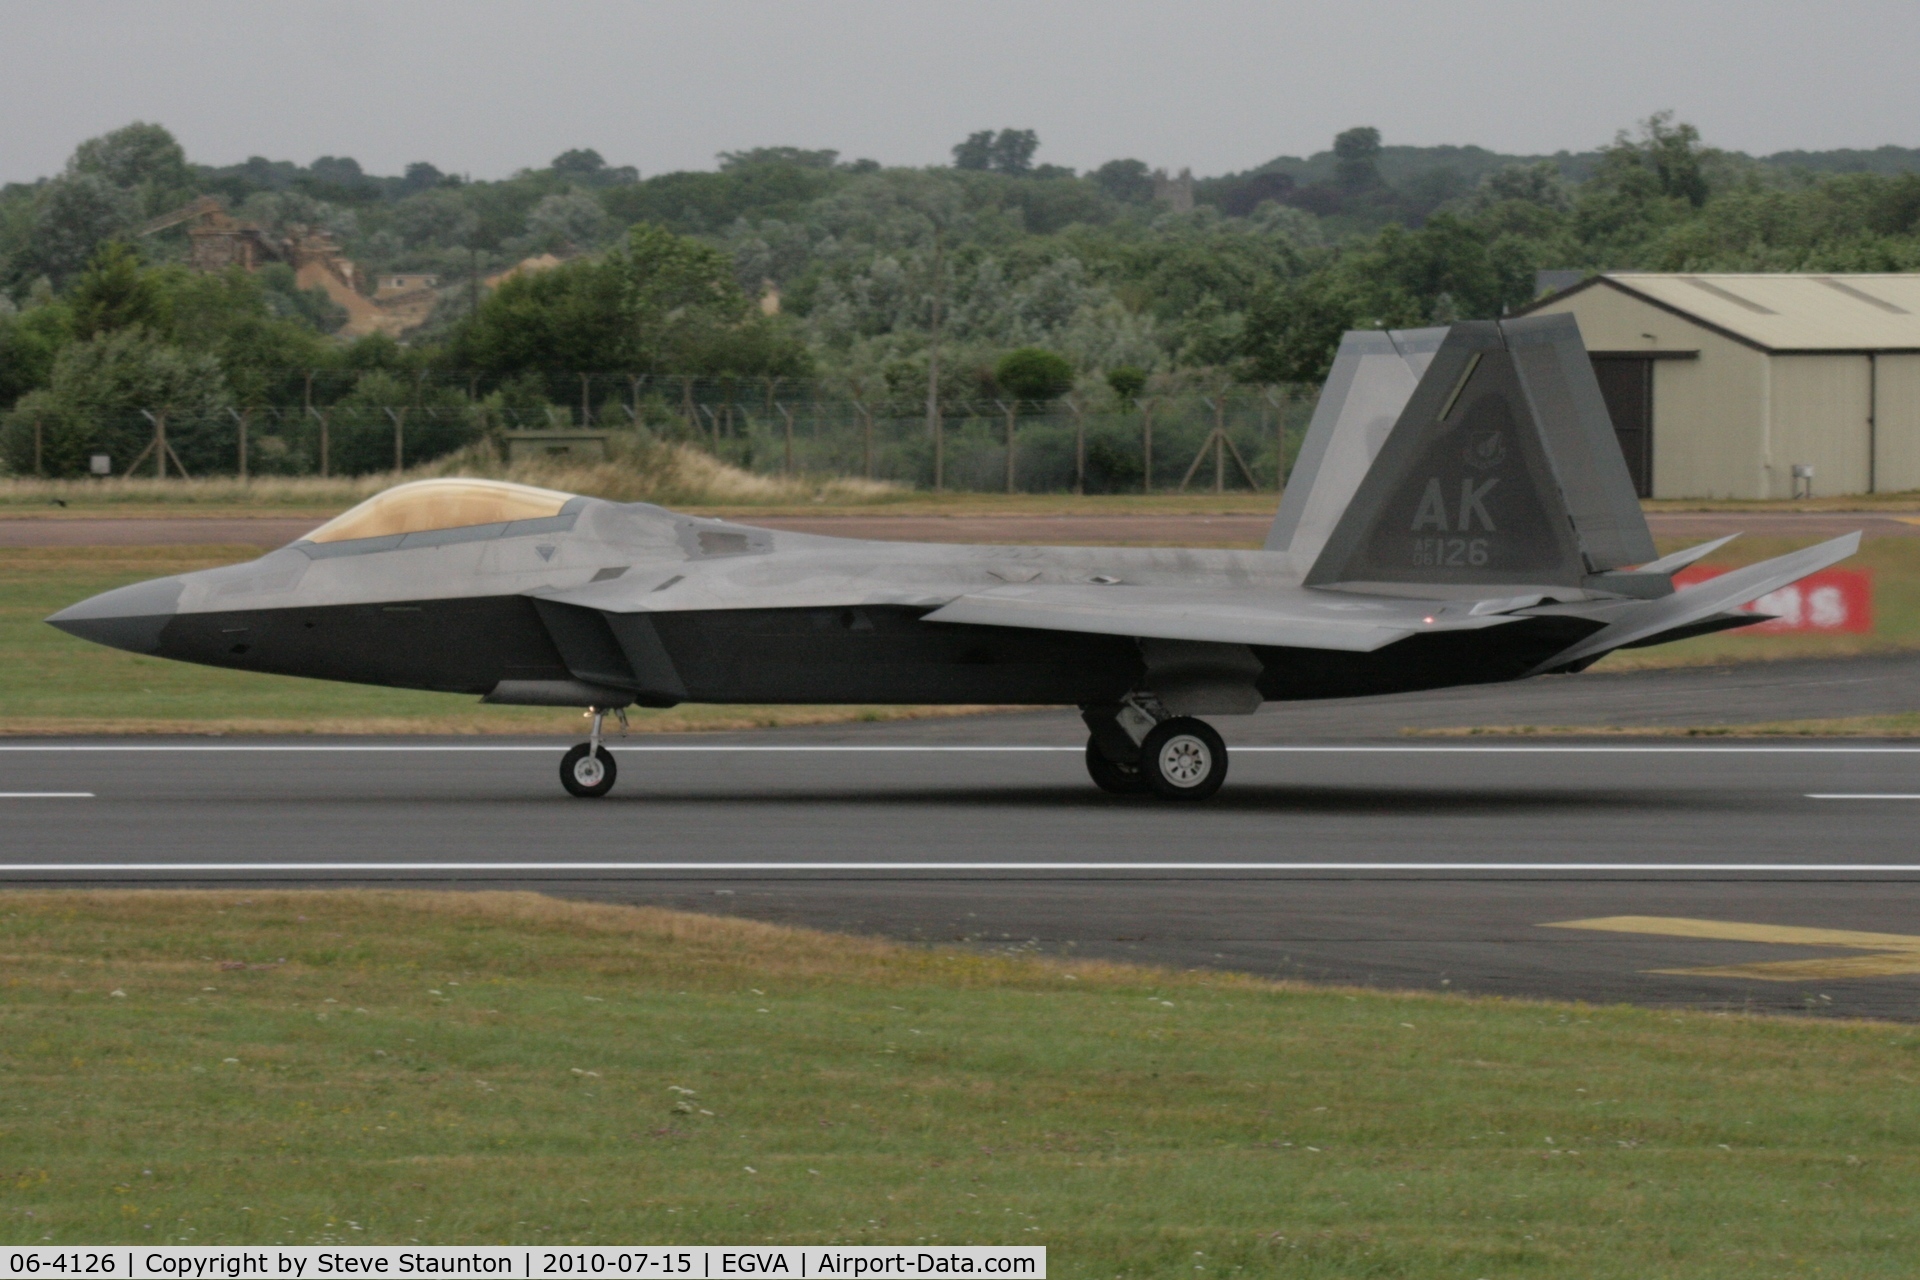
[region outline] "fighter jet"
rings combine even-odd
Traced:
[[[1193,802],[1213,795],[1227,775],[1228,749],[1203,716],[1249,715],[1265,702],[1372,695],[1579,672],[1608,653],[1751,624],[1764,617],[1739,607],[1855,552],[1858,533],[1676,590],[1671,576],[1727,539],[1658,557],[1573,318],[1546,316],[1418,330],[1351,332],[1344,338],[1263,550],[931,545],[879,542],[778,531],[492,480],[439,478],[397,485],[257,561],[132,585],[87,599],[47,619],[70,634],[127,650],[233,669],[478,695],[488,703],[585,707],[591,733],[561,758],[561,783],[574,797],[604,797],[616,782],[603,717],[684,702],[1077,705],[1090,732],[1085,765],[1099,788]]]

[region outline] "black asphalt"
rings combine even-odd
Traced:
[[[1920,799],[1809,799],[1809,794],[1920,795],[1920,741],[1405,738],[1399,728],[1473,724],[1726,723],[1920,709],[1920,658],[1886,658],[1544,680],[1511,688],[1282,708],[1218,723],[1237,748],[1226,790],[1201,807],[1104,796],[1085,780],[1076,718],[1057,712],[613,742],[621,781],[601,802],[565,798],[555,775],[561,743],[522,741],[108,739],[0,742],[0,793],[90,791],[93,798],[0,797],[0,873],[11,884],[416,883],[522,887],[894,936],[1409,988],[1920,1017]],[[1900,935],[1867,947],[1751,941],[1545,927],[1619,915]],[[1877,977],[1818,969],[1785,982],[1660,970],[1866,956]]]

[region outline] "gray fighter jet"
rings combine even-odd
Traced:
[[[493,703],[587,707],[591,737],[564,754],[560,779],[573,796],[603,796],[615,782],[615,761],[601,739],[604,714],[679,703],[1076,704],[1089,727],[1086,767],[1102,789],[1197,801],[1216,792],[1227,772],[1227,749],[1201,715],[1248,715],[1265,702],[1389,693],[1579,671],[1614,649],[1660,643],[1760,621],[1738,607],[1855,552],[1858,533],[1676,591],[1670,576],[1722,542],[1658,558],[1573,318],[1550,316],[1346,335],[1262,551],[899,544],[780,532],[494,481],[434,479],[390,488],[290,545],[252,562],[107,591],[52,616],[51,624],[100,644],[214,666],[475,695]]]

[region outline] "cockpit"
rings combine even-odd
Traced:
[[[497,531],[514,522],[551,519],[560,516],[567,504],[579,502],[575,495],[511,482],[468,478],[443,478],[409,482],[379,493],[316,529],[303,541],[324,544],[456,530]]]

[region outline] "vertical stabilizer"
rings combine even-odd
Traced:
[[[1585,586],[1593,575],[1654,559],[1655,552],[1573,318],[1555,315],[1507,322],[1467,322],[1451,326],[1303,578],[1308,585],[1364,582],[1385,584]]]
[[[1303,575],[1310,569],[1448,332],[1444,327],[1417,330],[1349,332],[1344,336],[1288,482],[1264,548],[1289,553],[1297,572]]]

